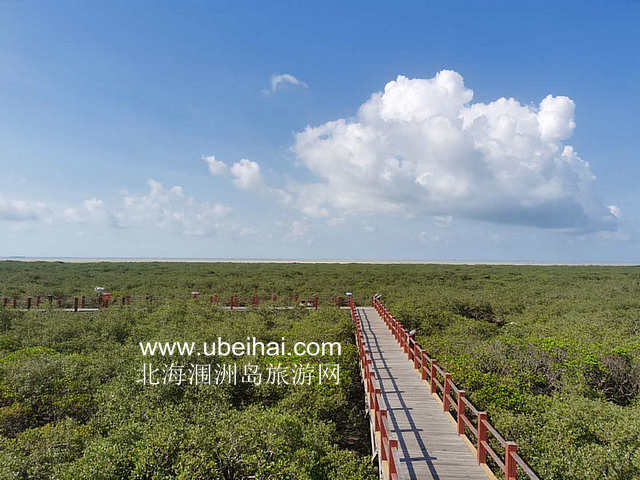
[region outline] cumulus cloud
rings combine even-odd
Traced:
[[[225,163],[215,159],[215,156],[208,156],[203,158],[209,166],[209,170],[212,176],[225,175],[231,175],[234,185],[239,189],[258,193],[275,199],[281,203],[286,204],[291,203],[292,195],[284,189],[270,186],[265,183],[260,166],[257,162],[245,158],[233,163],[230,167]]]
[[[208,165],[209,172],[212,176],[231,175],[235,186],[244,190],[260,190],[265,187],[261,171],[260,166],[257,162],[251,161],[245,158],[233,163],[230,167],[225,163],[216,159],[214,155],[203,157],[203,159]]]
[[[311,126],[296,134],[293,150],[300,162],[318,178],[318,182],[296,185],[291,189],[301,210],[307,215],[324,216],[348,212],[391,213],[409,216],[434,216],[436,224],[448,224],[451,216],[502,223],[561,229],[577,232],[615,229],[619,212],[603,205],[597,195],[594,176],[589,165],[565,142],[575,129],[574,103],[569,97],[548,95],[536,106],[523,105],[513,98],[501,98],[489,103],[472,103],[473,91],[465,86],[461,74],[445,69],[429,79],[411,79],[401,75],[385,85],[384,91],[374,93],[361,107],[353,120],[339,119],[317,126]]]
[[[181,186],[166,187],[160,182],[151,179],[148,181],[149,191],[144,194],[131,194],[123,191],[122,208],[114,216],[116,226],[123,228],[153,226],[158,228],[172,230],[189,235],[201,236],[212,234],[224,227],[223,220],[230,211],[230,207],[217,203],[201,202],[192,197],[185,194]]]
[[[231,174],[234,179],[234,184],[239,188],[245,190],[255,190],[261,188],[264,184],[259,164],[244,158],[237,162],[234,163],[231,168]]]
[[[212,155],[210,156],[203,157],[203,160],[208,164],[209,172],[214,176],[220,175],[224,175],[228,173],[228,166],[224,162],[216,160],[215,156]]]
[[[267,94],[277,92],[278,88],[284,85],[288,84],[305,88],[308,88],[308,85],[304,82],[300,80],[293,75],[288,73],[282,74],[272,74],[270,81],[270,89],[263,91]]]

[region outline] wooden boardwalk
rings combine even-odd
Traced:
[[[443,413],[443,406],[429,391],[428,387],[408,359],[381,318],[373,307],[357,307],[367,347],[371,352],[372,369],[380,386],[382,399],[384,404],[379,407],[387,410],[390,432],[398,441],[398,479],[471,480],[485,480],[490,477],[480,465],[463,438],[457,434],[456,427],[449,415]]]

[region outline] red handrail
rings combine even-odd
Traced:
[[[506,480],[516,480],[518,467],[530,480],[540,480],[528,464],[517,454],[517,446],[515,442],[506,441],[488,421],[486,412],[479,412],[466,396],[466,392],[458,388],[451,379],[451,375],[445,371],[438,365],[436,360],[430,357],[417,341],[409,336],[404,326],[393,316],[379,299],[375,295],[372,299],[372,304],[414,366],[420,373],[423,380],[430,385],[430,392],[436,395],[442,402],[444,412],[448,414],[453,409],[456,413],[456,418],[458,434],[466,436],[472,443],[475,439],[477,463],[486,465],[488,453],[504,474]],[[490,433],[504,450],[504,457],[500,456],[489,443],[488,437]],[[467,432],[472,433],[470,437]],[[442,378],[441,382],[438,377]]]
[[[241,307],[245,309],[265,304],[273,306],[285,306],[289,308],[296,306],[318,309],[320,303],[329,304],[330,297],[314,295],[301,299],[299,294],[278,295],[274,294],[263,296],[256,295],[244,296],[233,295],[224,300],[217,295],[205,295],[201,292],[195,290],[183,295],[120,295],[116,296],[109,292],[103,292],[92,295],[70,295],[62,296],[44,295],[21,297],[10,295],[0,295],[0,308],[8,308],[24,310],[43,310],[42,299],[48,299],[48,310],[55,307],[69,311],[77,312],[82,311],[86,312],[118,305],[125,306],[147,306],[151,303],[167,299],[184,299],[189,298],[194,301],[203,300],[213,305],[218,305],[234,309]]]

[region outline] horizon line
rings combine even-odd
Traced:
[[[107,262],[114,263],[136,263],[153,262],[176,263],[244,263],[305,264],[362,264],[435,265],[466,265],[543,266],[640,266],[640,261],[609,262],[597,261],[577,261],[573,262],[551,261],[519,260],[506,261],[449,259],[445,260],[387,259],[344,259],[337,258],[315,259],[293,258],[276,258],[228,257],[224,258],[208,257],[127,257],[107,256],[103,257],[59,256],[19,256],[0,256],[0,261],[42,262],[91,263]]]

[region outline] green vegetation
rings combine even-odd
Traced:
[[[326,299],[352,289],[359,304],[366,304],[370,295],[380,291],[388,308],[408,327],[418,329],[418,339],[465,390],[478,408],[488,410],[491,422],[507,437],[518,442],[519,452],[543,479],[640,479],[640,267],[536,267],[415,265],[369,265],[104,263],[82,264],[1,262],[0,267],[0,295],[91,295],[96,284],[129,296],[153,294],[165,299],[145,308],[112,308],[93,314],[18,312],[0,309],[0,478],[95,478],[99,479],[230,478],[376,478],[367,456],[368,435],[348,315],[327,305]],[[135,382],[142,362],[137,342],[159,340],[243,339],[249,333],[263,339],[339,340],[344,347],[340,385],[276,386],[143,386]],[[209,295],[320,295],[326,304],[318,312],[299,309],[275,312],[266,307],[251,313],[216,312],[206,300],[187,300],[192,288]]]

